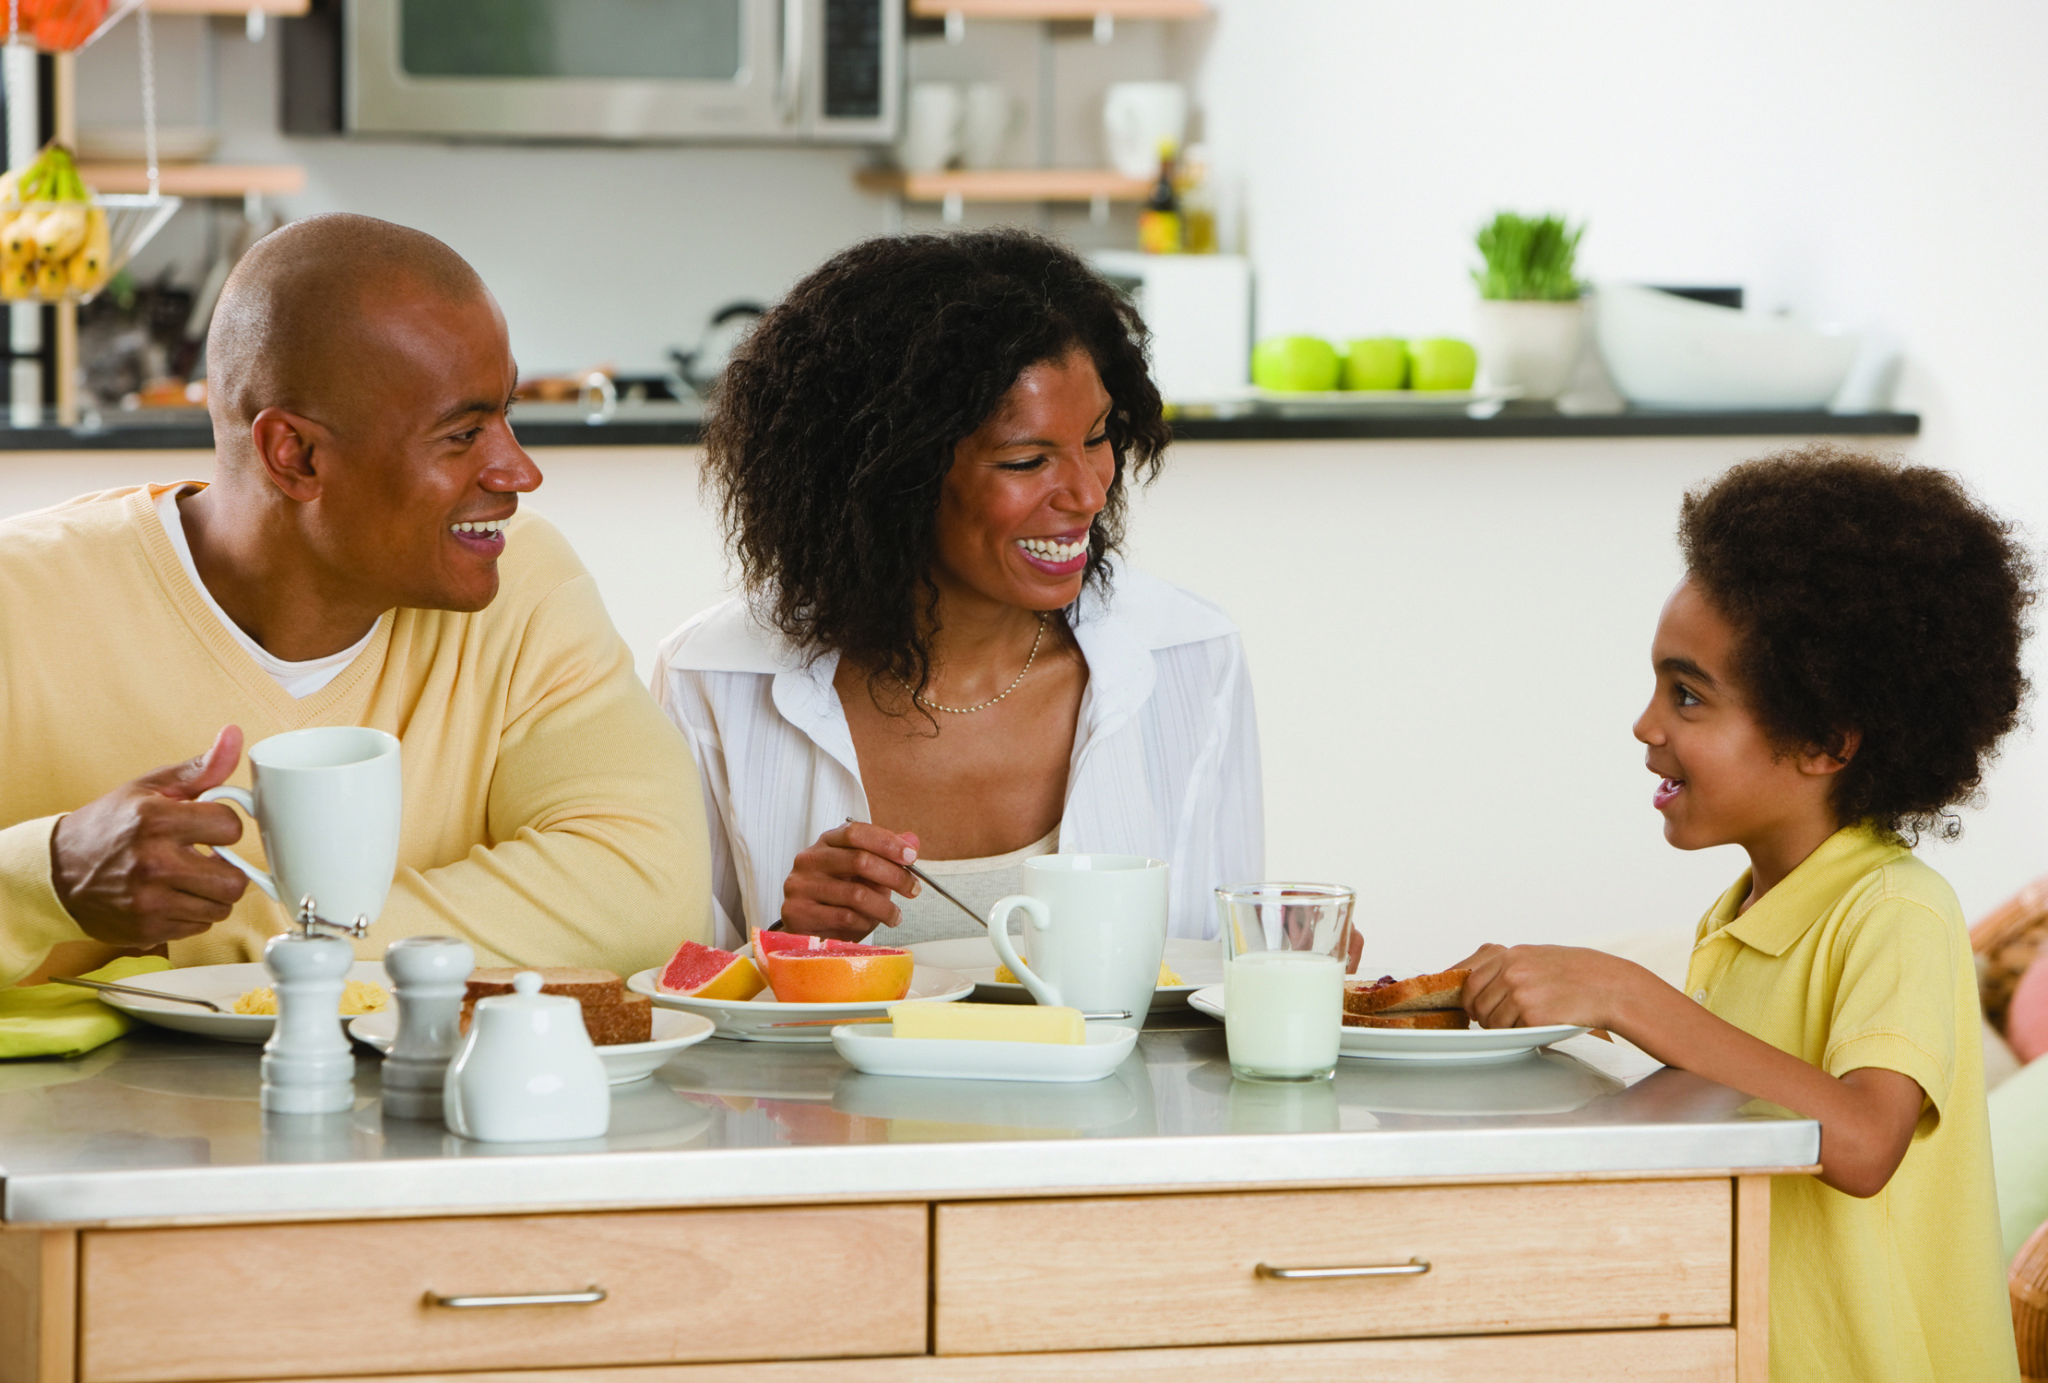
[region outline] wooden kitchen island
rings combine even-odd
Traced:
[[[1620,1377],[1664,1383],[1765,1378],[1770,1175],[1811,1167],[1818,1128],[1587,1038],[1497,1066],[1344,1061],[1334,1082],[1300,1090],[1231,1081],[1218,1024],[1169,1014],[1109,1080],[1072,1086],[879,1078],[852,1072],[830,1048],[710,1041],[682,1052],[650,1080],[617,1089],[607,1139],[545,1147],[470,1144],[433,1125],[381,1119],[374,1057],[359,1061],[354,1111],[292,1120],[259,1111],[257,1049],[147,1030],[78,1060],[0,1065],[0,1383],[195,1383],[199,1380],[429,1378],[685,1383],[914,1380],[1493,1379],[1569,1383]]]

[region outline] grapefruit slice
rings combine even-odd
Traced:
[[[900,1000],[908,994],[914,968],[914,957],[906,950],[785,933],[754,931],[755,952],[761,957],[777,1001],[789,1003],[845,1003]]]
[[[742,1001],[753,999],[767,983],[751,959],[691,941],[684,941],[658,978],[655,986],[663,992],[704,999]]]

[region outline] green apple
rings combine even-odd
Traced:
[[[1463,391],[1473,388],[1477,372],[1477,352],[1471,344],[1457,338],[1426,338],[1409,341],[1410,387],[1419,391]]]
[[[1271,337],[1257,343],[1252,351],[1251,372],[1253,384],[1267,390],[1293,392],[1336,390],[1342,370],[1338,354],[1333,344],[1320,338],[1302,335]]]
[[[1352,339],[1347,345],[1343,368],[1343,388],[1356,391],[1389,391],[1407,388],[1408,367],[1408,342],[1398,337]]]

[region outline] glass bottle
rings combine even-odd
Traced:
[[[1138,242],[1140,251],[1157,254],[1179,253],[1183,250],[1184,229],[1178,190],[1175,184],[1175,148],[1170,142],[1162,142],[1160,150],[1160,169],[1158,177],[1138,219]]]

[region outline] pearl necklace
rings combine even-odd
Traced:
[[[1038,630],[1023,668],[1009,686],[996,696],[975,706],[960,708],[943,705],[928,699],[899,680],[899,684],[909,691],[915,701],[932,710],[955,714],[971,714],[992,706],[1006,697],[1020,684],[1034,662],[1042,640],[1048,620],[1047,612],[1040,612],[1038,619]]]

